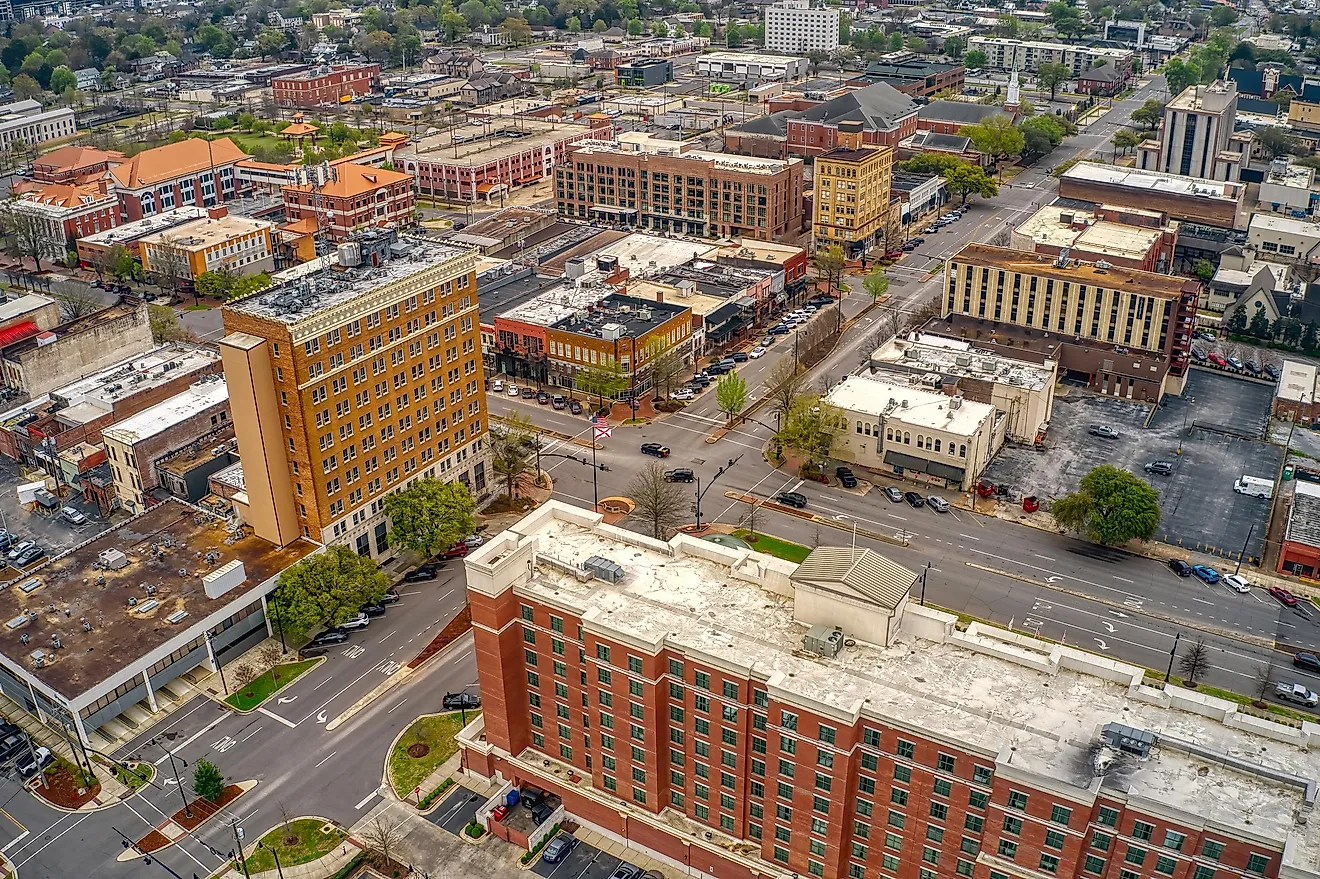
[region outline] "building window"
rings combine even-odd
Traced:
[[[1018,791],[1011,791],[1009,795],[1007,804],[1011,808],[1022,810],[1026,808],[1028,801],[1028,794]]]
[[[1071,815],[1071,809],[1055,804],[1052,808],[1052,811],[1050,820],[1055,823],[1061,824],[1065,826],[1069,826]]]
[[[1087,854],[1084,859],[1083,871],[1087,873],[1098,875],[1102,875],[1105,869],[1106,862],[1102,859],[1093,855]]]
[[[1045,872],[1056,874],[1058,870],[1059,858],[1055,856],[1047,854],[1042,854],[1040,858],[1040,869]]]
[[[1269,856],[1251,852],[1249,856],[1247,864],[1247,871],[1254,874],[1263,875],[1269,863]]]
[[[1139,821],[1135,821],[1133,826],[1132,835],[1134,838],[1146,841],[1151,840],[1153,834],[1154,826],[1150,823]]]

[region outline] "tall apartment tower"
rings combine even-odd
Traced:
[[[814,233],[817,247],[841,246],[849,258],[860,255],[876,243],[887,244],[892,180],[893,150],[888,146],[869,146],[863,143],[863,122],[850,120],[838,123],[837,146],[819,156],[816,161],[816,185]]]
[[[766,50],[793,53],[802,53],[812,50],[832,51],[839,48],[840,10],[836,7],[818,6],[814,8],[808,0],[780,0],[764,10],[765,46]]]
[[[249,505],[242,513],[259,535],[281,546],[299,537],[348,546],[377,558],[388,551],[384,496],[423,475],[467,484],[477,496],[487,483],[486,406],[480,349],[474,252],[417,238],[397,239],[391,230],[371,230],[340,246],[337,254],[294,270],[277,286],[224,307],[221,346]]]
[[[1158,140],[1149,140],[1138,146],[1137,165],[1141,169],[1219,181],[1238,182],[1243,158],[1241,145],[1250,141],[1233,142],[1238,100],[1236,84],[1231,81],[1220,81],[1207,86],[1191,85],[1165,106]]]

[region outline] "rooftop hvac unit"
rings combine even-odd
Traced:
[[[921,353],[914,348],[907,348],[903,350],[903,357],[906,359],[919,359]]]
[[[34,667],[39,669],[45,667],[48,661],[48,656],[45,650],[38,649],[30,652],[30,658],[32,659]]]
[[[980,370],[987,372],[994,372],[997,367],[997,361],[992,358],[983,358],[980,364]]]
[[[841,628],[825,625],[818,625],[811,628],[804,637],[804,650],[825,657],[833,657],[837,655],[843,644],[844,637]]]
[[[150,612],[159,606],[159,601],[153,598],[151,598],[138,603],[132,607],[132,612],[140,615],[144,615]]]
[[[949,409],[955,411],[960,409],[963,402],[963,396],[953,396],[949,402]]]
[[[616,341],[623,337],[624,327],[622,324],[612,322],[601,325],[601,339],[607,341]]]
[[[172,624],[177,624],[189,616],[188,612],[184,610],[179,610],[166,617],[167,621]]]
[[[610,560],[600,556],[591,556],[584,561],[583,567],[597,579],[611,583],[618,583],[623,579],[624,573],[622,566]]]
[[[340,266],[349,267],[358,267],[361,263],[361,252],[360,245],[356,242],[346,242],[339,245],[338,250],[338,258]]]
[[[38,578],[30,578],[19,585],[19,590],[25,594],[30,594],[41,588],[43,582]]]
[[[127,566],[129,561],[126,555],[120,550],[111,548],[103,550],[98,553],[97,560],[104,568],[112,570],[119,570]]]
[[[932,373],[926,373],[921,378],[921,384],[925,387],[934,388],[940,383],[940,378],[938,374]]]
[[[1101,738],[1104,743],[1121,751],[1139,756],[1143,758],[1148,757],[1151,747],[1158,741],[1153,733],[1118,723],[1109,723],[1101,730]]]

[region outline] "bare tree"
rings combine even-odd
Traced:
[[[403,840],[402,822],[394,822],[383,816],[377,816],[360,835],[363,843],[378,867],[383,869],[388,867],[394,853]]]
[[[259,674],[255,668],[246,662],[241,662],[230,669],[230,678],[234,683],[233,693],[245,692],[245,695],[252,696],[248,688],[257,678]]]
[[[663,390],[662,396],[666,398],[672,392],[674,381],[686,371],[682,346],[676,345],[666,346],[664,340],[656,336],[649,340],[645,348],[650,366],[650,372],[653,386],[658,395]]]
[[[662,539],[684,519],[688,503],[685,492],[676,484],[666,480],[664,466],[657,462],[653,462],[639,472],[630,483],[628,489],[629,496],[636,505],[636,513],[649,524],[653,538]]]
[[[281,662],[284,657],[284,653],[279,645],[272,641],[269,641],[262,644],[258,650],[257,655],[261,665],[271,670],[275,680],[278,681],[277,667]]]
[[[1274,679],[1275,665],[1271,662],[1258,671],[1254,679],[1254,692],[1257,703],[1264,703],[1274,687]]]
[[[53,252],[49,243],[45,224],[37,216],[22,209],[19,197],[13,197],[0,208],[0,231],[6,240],[6,251],[19,258],[30,257],[34,259],[36,271],[41,272],[41,261],[43,257],[50,257]],[[62,255],[65,249],[61,246],[58,251]]]
[[[183,249],[177,236],[161,235],[159,246],[151,248],[147,260],[151,272],[156,276],[158,285],[171,294],[176,295],[180,292],[184,284],[192,279],[192,275],[188,255]],[[200,301],[194,287],[195,304]]]
[[[770,410],[781,418],[786,414],[794,399],[801,393],[804,380],[804,375],[797,361],[789,356],[779,360],[768,375],[765,386]]]
[[[1209,652],[1202,637],[1190,644],[1184,651],[1179,661],[1179,668],[1188,685],[1194,686],[1196,677],[1205,671],[1209,665]]]
[[[52,297],[59,304],[62,320],[66,322],[72,321],[105,307],[93,290],[89,288],[69,288],[62,291],[52,292]]]

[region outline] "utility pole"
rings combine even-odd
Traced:
[[[250,879],[250,874],[248,869],[243,851],[241,829],[238,825],[238,817],[231,818],[230,825],[235,837],[238,857],[244,876]]]
[[[143,863],[148,864],[155,863],[176,879],[183,879],[183,877],[172,869],[167,865],[158,859],[153,860],[150,854],[143,851],[128,837],[116,828],[112,826],[113,831],[121,837],[122,846],[126,849],[130,849],[143,857]]]
[[[1166,685],[1169,683],[1173,666],[1181,636],[1180,632],[1175,633],[1175,641],[1170,653],[1170,658],[1164,681]]]
[[[920,605],[925,607],[925,596],[927,577],[927,573],[932,566],[930,562],[927,561],[922,571],[921,582]]]
[[[1254,521],[1250,526],[1248,534],[1245,540],[1236,565],[1234,573],[1238,574],[1240,571],[1243,556],[1245,556],[1247,552],[1249,543],[1254,531]]]

